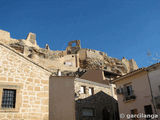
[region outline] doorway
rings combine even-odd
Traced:
[[[102,112],[103,116],[103,120],[110,120],[110,113],[107,108],[104,108]]]

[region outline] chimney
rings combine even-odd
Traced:
[[[61,76],[61,72],[59,68],[57,72],[58,76]]]

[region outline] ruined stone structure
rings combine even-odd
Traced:
[[[68,43],[68,47],[66,48],[67,54],[77,54],[77,52],[81,49],[80,40],[76,40],[72,41]],[[74,44],[75,44],[75,45],[74,46]]]
[[[37,44],[36,39],[36,35],[33,33],[29,33],[26,39],[21,39],[17,40],[10,37],[10,33],[5,31],[0,30],[0,41],[12,47],[13,48],[17,51],[21,53],[25,56],[30,58],[37,63],[53,71],[58,69],[62,71],[69,71],[76,72],[78,68],[87,69],[103,69],[122,75],[132,71],[138,68],[135,61],[132,59],[128,61],[125,57],[121,60],[107,56],[107,54],[103,52],[95,50],[81,48],[80,41],[81,40],[75,40],[68,43],[68,46],[65,51],[58,51],[50,50],[49,46],[47,43],[45,48],[40,48]]]
[[[60,110],[53,102],[58,103],[59,101],[54,96],[56,95],[63,100],[66,93],[70,94],[70,91],[75,94],[75,98],[71,99],[74,101],[67,101],[72,105],[76,100],[76,113],[78,113],[77,120],[82,120],[81,111],[85,105],[89,107],[94,106],[97,111],[97,116],[94,117],[95,120],[102,120],[102,109],[105,114],[109,114],[113,117],[117,112],[117,108],[116,95],[114,91],[115,87],[109,81],[117,76],[125,74],[134,70],[138,68],[134,60],[128,60],[124,58],[121,60],[107,56],[107,54],[103,52],[95,50],[81,48],[80,40],[72,41],[68,43],[68,47],[63,51],[57,51],[51,50],[47,43],[45,48],[40,48],[37,44],[36,39],[36,35],[33,33],[29,33],[26,39],[21,39],[17,40],[10,37],[10,33],[2,30],[0,30],[0,105],[0,118],[3,120],[53,120],[48,118],[54,117],[58,118],[63,116],[51,116]],[[11,109],[5,101],[4,95],[8,97],[8,91],[12,94]],[[75,76],[80,78],[75,80],[72,87],[69,82],[63,82],[64,79],[68,81],[71,80],[65,76]],[[85,94],[78,93],[82,86],[86,86],[87,90]],[[55,82],[50,82],[50,78],[56,79],[61,87],[56,86]],[[64,96],[58,95],[60,94],[55,94],[56,90],[64,94]],[[73,120],[75,116],[71,116],[72,119],[69,118],[65,120]],[[49,110],[53,107],[54,110],[51,114]],[[63,85],[67,92],[63,91]],[[86,110],[83,114],[88,114]],[[91,118],[84,118],[84,120],[87,120]],[[59,76],[54,78],[50,76]],[[64,118],[67,114],[63,114]],[[75,111],[72,108],[71,111]],[[59,79],[63,80],[60,82]],[[119,118],[114,118],[116,120]],[[50,98],[54,98],[53,100]]]

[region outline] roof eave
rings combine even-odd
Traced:
[[[116,83],[116,82],[128,77],[130,77],[130,76],[138,73],[146,70],[146,68],[142,68],[138,69],[123,76],[117,78],[111,81],[112,83]]]

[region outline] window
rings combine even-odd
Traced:
[[[138,114],[138,110],[136,109],[132,109],[131,112],[132,115],[134,115]],[[138,120],[138,118],[132,118],[132,120]]]
[[[132,85],[128,85],[130,86],[126,86],[126,91],[128,96],[129,96],[133,94]]]
[[[94,93],[94,89],[95,88],[91,87],[89,89],[89,95],[93,95]]]
[[[15,108],[16,98],[16,90],[10,89],[3,89],[2,101],[1,106],[3,108]]]
[[[117,91],[116,93],[117,89],[115,87],[114,90],[114,94],[117,95]]]
[[[125,85],[123,89],[124,101],[135,100],[136,99],[136,95],[135,97],[132,87],[132,85]]]
[[[129,96],[133,95],[133,92],[132,85],[124,85],[124,92],[125,96]]]
[[[82,116],[87,117],[91,117],[95,116],[95,110],[92,108],[83,108],[82,111]]]
[[[86,86],[81,86],[80,91],[80,93],[84,93],[85,95],[86,91]]]
[[[146,115],[152,115],[153,114],[152,110],[152,106],[150,105],[146,105],[145,107],[144,105],[144,110]],[[145,118],[148,120],[150,120],[150,118]]]
[[[18,112],[22,102],[20,89],[22,88],[22,84],[8,83],[6,83],[0,82],[0,113],[1,111],[4,112]]]
[[[64,62],[64,65],[68,66],[72,66],[72,62]]]
[[[76,43],[72,43],[72,47],[76,47],[77,44]]]

